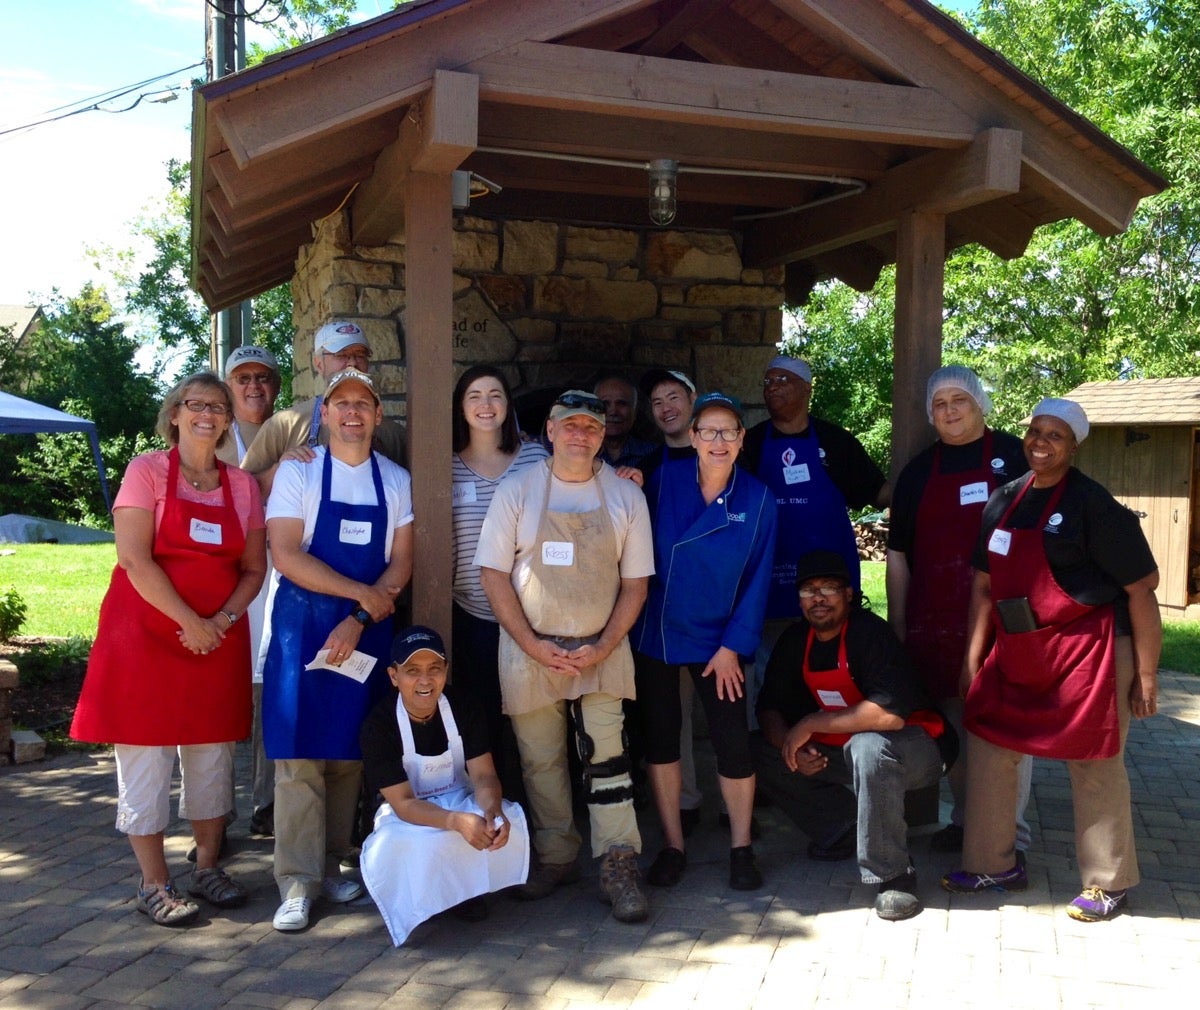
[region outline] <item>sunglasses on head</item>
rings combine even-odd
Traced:
[[[605,414],[606,409],[602,401],[596,397],[592,396],[570,393],[558,397],[555,401],[555,406],[562,406],[572,409],[582,408],[599,415]]]

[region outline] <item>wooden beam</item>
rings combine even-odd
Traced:
[[[437,629],[444,635],[449,633],[451,618],[452,562],[446,547],[453,539],[451,499],[451,418],[447,406],[452,397],[454,374],[452,356],[453,312],[453,226],[450,172],[436,174],[410,172],[404,189],[406,242],[405,362],[408,375],[408,435],[413,478],[414,540],[413,620]]]
[[[351,211],[351,228],[355,244],[380,245],[404,231],[404,191],[409,173],[443,174],[455,170],[476,147],[478,135],[478,79],[472,75],[439,70],[434,73],[433,86],[423,100],[412,107],[402,123],[397,139],[381,151],[371,175],[356,192]]]
[[[929,376],[940,365],[944,300],[945,216],[936,212],[917,211],[900,216],[897,232],[891,467],[891,478],[893,483],[903,466],[931,440],[923,393]]]
[[[855,290],[865,293],[871,291],[877,282],[883,268],[891,260],[867,244],[860,244],[855,246],[832,250],[813,259],[819,276],[835,277]]]
[[[952,151],[935,151],[900,165],[861,194],[782,218],[763,222],[747,230],[743,256],[748,266],[760,267],[792,261],[858,242],[893,230],[900,214],[918,209],[946,214],[1019,191],[1021,136],[1012,131],[995,129],[984,131],[967,147]]]
[[[688,0],[656,31],[637,48],[637,52],[645,55],[664,56],[672,50],[691,32],[701,26],[722,7],[726,5],[729,0]]]
[[[688,62],[621,53],[590,51],[567,46],[527,42],[479,59],[463,68],[479,75],[481,98],[543,108],[575,109],[588,114],[613,113],[702,124],[933,146],[953,146],[969,139],[978,130],[974,121],[954,108],[946,98],[933,90]]]
[[[962,235],[965,241],[979,243],[1003,259],[1014,259],[1024,254],[1036,227],[1036,222],[1008,200],[1001,199],[971,208],[968,212],[951,215],[947,221],[950,229]]]

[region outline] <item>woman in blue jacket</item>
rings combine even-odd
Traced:
[[[644,730],[648,771],[666,843],[647,873],[648,883],[666,887],[679,882],[687,865],[680,816],[680,782],[678,666],[687,665],[703,703],[716,756],[719,784],[729,813],[731,834],[730,887],[752,891],[763,884],[751,845],[750,829],[755,783],[749,746],[742,657],[752,657],[759,641],[769,585],[776,530],[776,508],[773,494],[758,479],[734,466],[745,435],[740,403],[715,391],[695,400],[690,429],[696,459],[670,460],[653,473],[645,490],[654,529],[655,570],[645,608],[631,635],[637,659],[637,692]]]

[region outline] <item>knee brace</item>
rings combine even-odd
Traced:
[[[581,699],[570,702],[575,729],[576,745],[582,768],[586,804],[609,805],[633,801],[633,784],[631,780],[628,738],[623,727],[621,735],[622,753],[601,761],[594,761],[595,745],[585,728]]]

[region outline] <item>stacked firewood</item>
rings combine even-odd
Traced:
[[[887,522],[860,522],[854,524],[854,531],[860,559],[867,561],[886,561]]]

